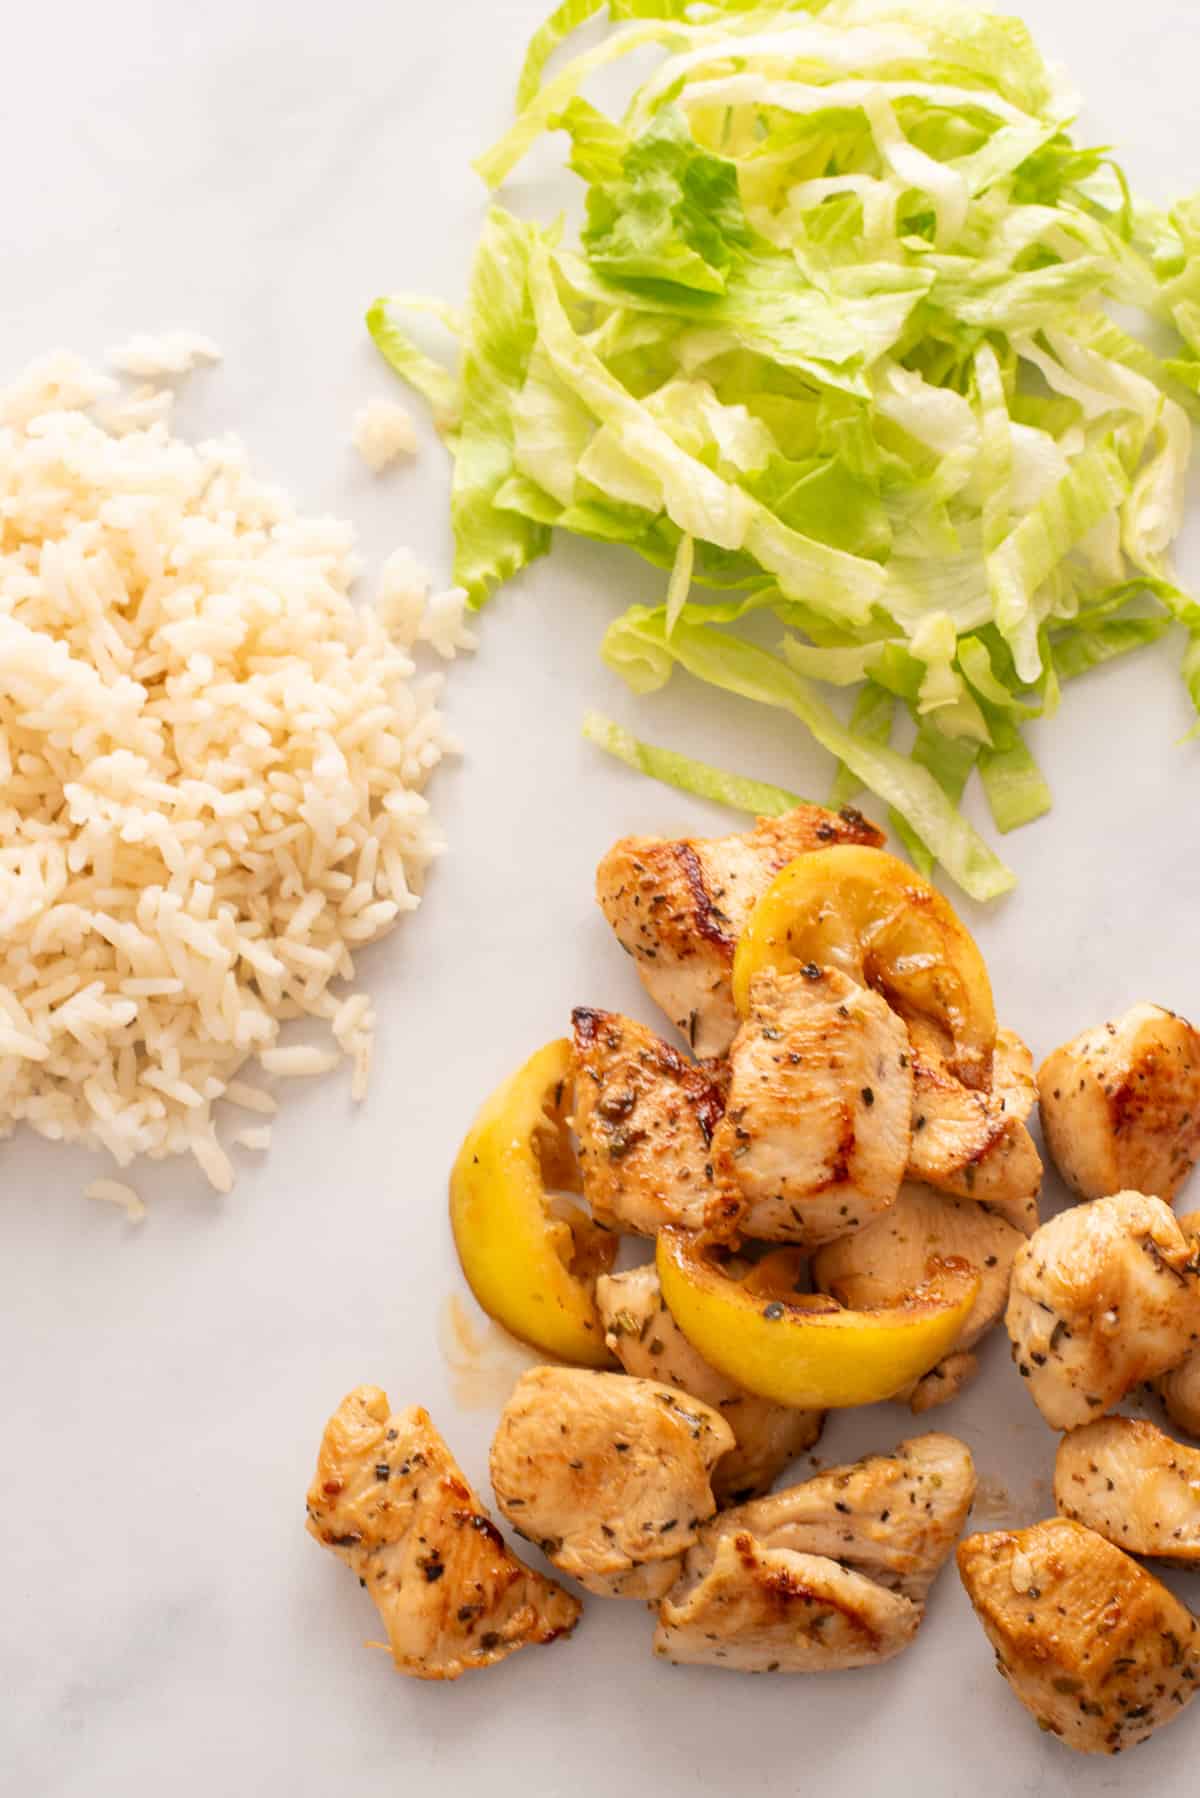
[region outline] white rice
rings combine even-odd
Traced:
[[[374,397],[360,408],[354,418],[352,436],[353,445],[374,473],[380,473],[401,455],[416,455],[418,442],[413,421],[404,406],[394,399]]]
[[[187,374],[201,362],[220,362],[222,353],[210,339],[192,331],[178,330],[157,335],[137,334],[125,343],[110,350],[106,358],[109,364],[127,375],[150,380]]]
[[[135,1191],[126,1184],[111,1179],[101,1178],[92,1182],[85,1188],[84,1196],[89,1199],[113,1204],[123,1209],[132,1222],[141,1222],[146,1214],[146,1207]]]
[[[272,1130],[270,1125],[251,1127],[236,1131],[232,1139],[234,1144],[251,1151],[264,1152],[268,1150],[271,1144]]]
[[[256,478],[235,441],[191,445],[171,437],[161,417],[103,428],[113,384],[67,354],[49,356],[0,395],[0,1135],[24,1121],[47,1137],[102,1147],[121,1165],[189,1152],[221,1191],[234,1175],[213,1127],[217,1100],[269,1115],[275,1099],[238,1071],[255,1058],[266,1073],[317,1076],[348,1058],[359,1097],[370,1065],[374,1015],[366,996],[352,992],[356,953],[416,906],[427,867],[442,848],[420,789],[452,743],[438,709],[442,676],[419,674],[407,649],[423,640],[445,655],[472,645],[458,593],[432,599],[410,556],[390,560],[379,612],[347,597],[358,569],[349,525],[297,515],[286,494]],[[124,365],[163,369],[210,350],[181,335],[126,346]],[[330,1028],[331,1047],[279,1043],[282,1023],[307,1016]],[[115,1201],[120,1182],[97,1182],[95,1194]],[[384,622],[402,613],[398,642]]]

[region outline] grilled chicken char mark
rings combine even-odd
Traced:
[[[895,1203],[909,1153],[912,1087],[908,1037],[904,1024],[881,997],[837,970],[812,968],[798,974],[759,973],[751,986],[750,1011],[730,1051],[730,1084],[725,1114],[713,1135],[713,1161],[719,1175],[738,1190],[746,1207],[740,1226],[749,1237],[813,1247],[858,1230]]]
[[[758,820],[751,831],[718,838],[629,837],[619,840],[600,862],[595,883],[598,902],[623,947],[632,955],[646,990],[684,1035],[694,1053],[702,1059],[724,1056],[739,1025],[730,987],[734,949],[755,905],[777,873],[800,854],[841,844],[883,845],[883,835],[852,807],[838,813],[803,804],[780,818]]]
[[[705,1226],[732,1229],[742,1206],[735,1189],[716,1175],[711,1144],[725,1106],[724,1069],[701,1069],[643,1025],[617,1013],[578,1007],[573,1014],[575,1071],[573,1124],[576,1132],[583,1191],[598,1221],[610,1228],[651,1236],[666,1223],[697,1230]]]

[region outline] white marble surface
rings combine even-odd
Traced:
[[[1200,1717],[1192,1713],[1129,1761],[1087,1765],[1040,1736],[1007,1695],[953,1575],[944,1579],[916,1648],[889,1669],[810,1682],[741,1681],[654,1665],[641,1611],[593,1601],[575,1641],[444,1689],[404,1681],[364,1641],[380,1634],[364,1594],[305,1537],[302,1499],[324,1418],[348,1387],[367,1379],[432,1407],[472,1476],[482,1481],[494,1409],[463,1409],[437,1339],[440,1313],[457,1280],[444,1213],[445,1173],[479,1096],[580,1000],[641,1008],[633,976],[588,900],[592,864],[618,830],[706,820],[705,810],[603,762],[577,739],[584,704],[639,711],[597,663],[597,638],[616,605],[656,589],[640,564],[568,544],[486,615],[481,656],[455,673],[449,706],[468,753],[435,787],[452,848],[417,919],[363,963],[383,1015],[375,1088],[357,1115],[339,1081],[291,1097],[272,1152],[221,1202],[187,1169],[142,1172],[152,1214],[140,1229],[78,1195],[98,1163],[21,1138],[3,1146],[0,1263],[4,1526],[0,1531],[0,1791],[35,1798],[374,1793],[707,1794],[825,1789],[938,1797],[1192,1790]],[[540,1],[246,0],[44,2],[8,11],[0,221],[5,370],[60,342],[94,353],[134,330],[188,324],[219,339],[228,363],[197,381],[182,411],[188,429],[236,428],[309,505],[352,515],[373,557],[402,540],[445,563],[444,462],[430,437],[420,466],[373,483],[346,445],[353,407],[389,384],[359,325],[365,302],[389,285],[458,294],[485,199],[467,164],[504,123],[511,81]],[[1060,808],[1009,844],[1023,881],[1017,897],[977,921],[1006,1017],[1044,1051],[1086,1022],[1145,994],[1200,1014],[1193,931],[1200,893],[1194,823],[1197,749],[1174,748],[1188,717],[1166,652],[1081,683],[1040,745]],[[1186,0],[1097,6],[1089,0],[1026,0],[1026,13],[1090,96],[1089,133],[1118,143],[1141,187],[1158,197],[1200,182],[1195,13]],[[797,729],[678,685],[637,713],[648,734],[819,793],[828,771]],[[1017,1519],[1046,1506],[1053,1444],[993,1340],[984,1381],[937,1421],[962,1432]],[[831,1428],[823,1454],[890,1444],[911,1421],[888,1407]],[[531,176],[514,197],[555,198]]]

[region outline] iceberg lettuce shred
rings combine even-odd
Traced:
[[[1200,197],[1163,212],[1137,206],[1109,152],[1077,145],[1069,134],[1078,104],[1019,23],[944,0],[563,0],[528,46],[513,126],[477,166],[494,188],[548,135],[587,190],[579,243],[495,207],[488,215],[463,316],[397,294],[372,305],[368,328],[393,369],[428,400],[454,458],[455,575],[476,605],[549,546],[555,529],[627,546],[655,571],[662,604],[633,606],[609,629],[603,653],[639,695],[655,691],[674,671],[788,715],[835,758],[834,803],[871,791],[920,867],[938,866],[975,899],[1007,891],[1014,877],[963,816],[963,799],[975,777],[999,833],[1040,818],[1052,803],[1033,745],[1058,707],[1061,684],[1183,627],[1183,688],[1200,712],[1200,606],[1178,588],[1170,552],[1183,518],[1193,421],[1200,412]],[[651,746],[591,714],[587,736],[644,773],[744,809],[772,812],[791,795]],[[404,323],[423,303],[459,334],[454,369],[428,356]],[[585,90],[598,71],[646,64],[619,117],[601,112]],[[571,58],[566,41],[584,26],[588,46]],[[1144,343],[1128,322],[1138,311],[1152,329]],[[845,710],[824,695],[851,690]]]

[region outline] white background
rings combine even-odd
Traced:
[[[790,1682],[671,1670],[649,1658],[650,1620],[640,1608],[592,1601],[575,1640],[443,1688],[403,1680],[365,1641],[381,1633],[365,1594],[303,1532],[303,1498],[324,1420],[346,1390],[364,1380],[428,1405],[478,1483],[503,1382],[520,1358],[487,1349],[483,1409],[463,1409],[437,1337],[447,1297],[460,1287],[445,1222],[445,1172],[478,1100],[581,1001],[649,1012],[589,896],[594,862],[616,833],[727,820],[607,763],[577,736],[584,705],[598,702],[660,740],[820,796],[830,771],[796,725],[684,684],[638,706],[598,663],[598,637],[619,605],[658,595],[658,578],[623,555],[566,543],[485,614],[481,655],[455,669],[447,702],[467,756],[437,779],[434,804],[451,844],[419,916],[362,962],[382,1014],[375,1086],[356,1114],[342,1079],[290,1092],[269,1158],[248,1157],[235,1194],[220,1201],[184,1166],[138,1172],[152,1215],[139,1229],[78,1194],[99,1160],[19,1138],[3,1147],[0,1213],[0,1791],[57,1798],[221,1794],[575,1794],[829,1791],[1011,1798],[1015,1794],[1194,1790],[1200,1715],[1190,1713],[1129,1760],[1088,1764],[1041,1736],[1006,1691],[951,1570],[912,1652],[883,1670]],[[366,302],[393,286],[459,297],[486,199],[468,161],[500,131],[538,0],[203,0],[43,1],[8,10],[0,142],[4,370],[60,343],[94,354],[133,331],[188,325],[219,339],[227,364],[194,382],[181,416],[188,431],[234,428],[310,508],[351,515],[373,560],[401,541],[447,564],[444,456],[429,432],[420,464],[374,483],[346,444],[354,407],[391,382],[360,325]],[[1076,1029],[1145,996],[1199,1014],[1195,750],[1173,746],[1189,722],[1169,649],[1079,683],[1037,744],[1059,800],[1053,816],[1007,842],[1021,890],[976,922],[1004,1016],[1043,1054]],[[1088,96],[1087,136],[1117,143],[1141,190],[1158,199],[1200,184],[1195,11],[1183,0],[1026,0],[1026,14]],[[933,1420],[969,1440],[1003,1519],[1027,1522],[1046,1509],[1054,1443],[1011,1371],[1003,1338],[988,1344],[985,1380]],[[894,1443],[913,1420],[886,1406],[831,1426],[818,1452],[828,1459]],[[548,155],[507,196],[517,206],[563,203]]]

